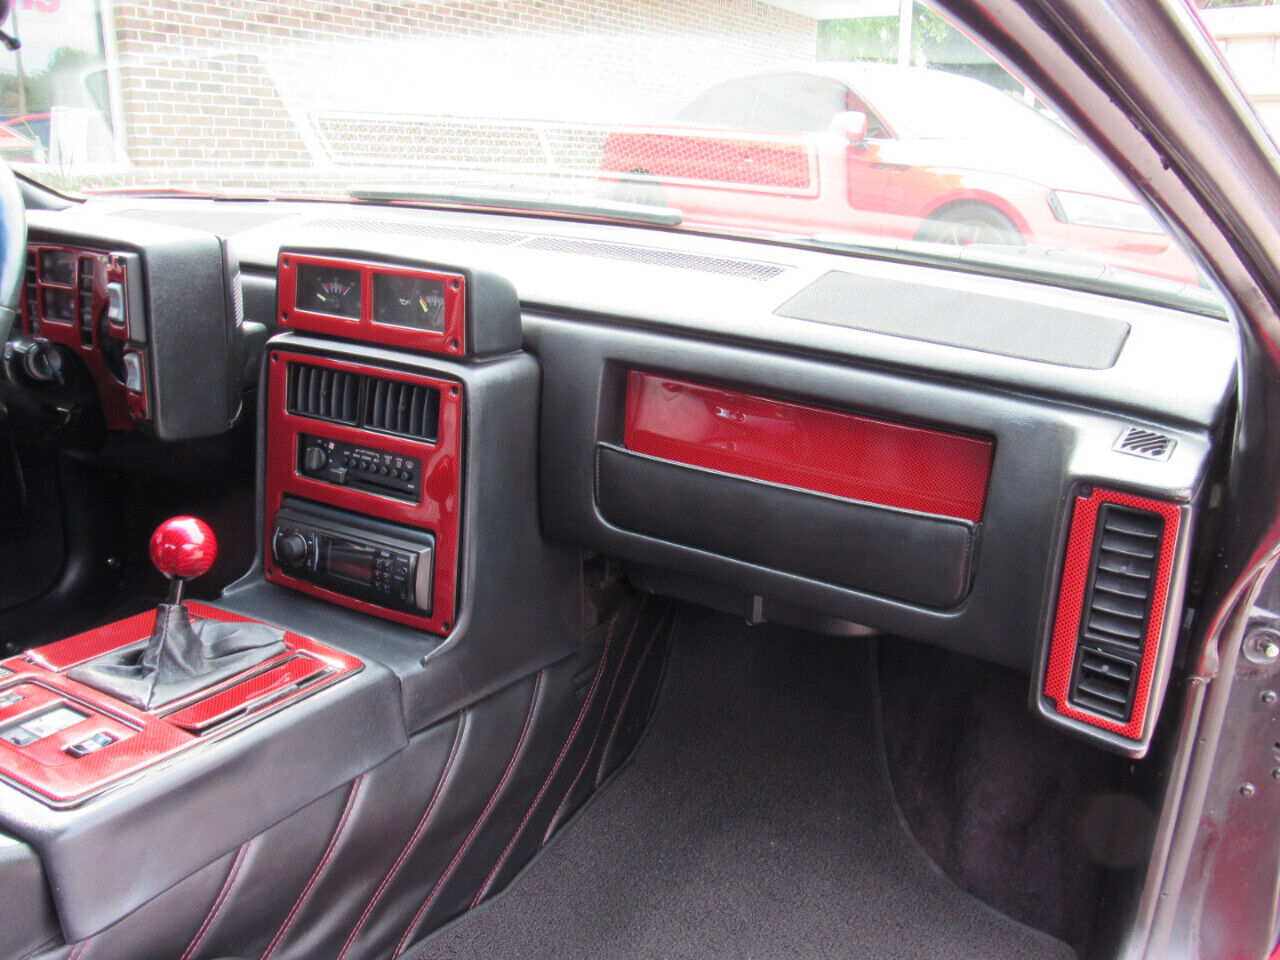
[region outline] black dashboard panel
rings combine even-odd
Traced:
[[[521,294],[524,345],[541,366],[539,522],[548,539],[622,559],[642,585],[759,618],[809,618],[831,630],[880,629],[939,644],[1041,676],[1073,497],[1092,484],[1178,505],[1191,529],[1205,489],[1213,437],[1223,426],[1234,387],[1236,339],[1230,324],[1204,315],[1038,283],[774,244],[518,216],[276,202],[265,208],[210,200],[95,200],[93,218],[79,210],[40,215],[39,229],[81,236],[148,230],[194,238],[166,224],[189,221],[222,238],[235,305],[247,324],[275,328],[275,266],[281,250],[326,250],[376,262],[459,265],[510,281]],[[782,493],[753,508],[774,515],[752,526],[719,508],[738,497],[714,474],[689,485],[688,475],[629,455],[622,441],[625,378],[634,368],[826,409],[993,439],[995,454],[982,520],[958,538],[922,539],[895,553],[902,536],[851,519],[858,511],[839,511],[845,526],[822,523],[807,501]],[[1134,427],[1168,438],[1169,457],[1149,460],[1116,447]],[[501,324],[493,341],[510,350],[510,332]],[[1180,570],[1185,570],[1191,535],[1180,539]]]
[[[240,358],[248,344],[260,343],[262,337],[250,335],[236,316],[234,292],[228,280],[222,240],[214,234],[120,219],[103,219],[75,211],[31,213],[28,233],[32,244],[55,243],[80,248],[120,252],[137,257],[141,274],[141,312],[146,318],[145,331],[130,331],[130,336],[140,335],[146,344],[138,349],[147,364],[142,376],[146,386],[148,411],[140,422],[160,440],[171,441],[213,436],[226,432],[240,412],[242,382]]]

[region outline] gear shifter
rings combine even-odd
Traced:
[[[183,516],[164,521],[154,532],[149,543],[152,562],[170,581],[169,598],[158,606],[153,632],[144,647],[132,646],[69,670],[68,677],[143,709],[154,709],[198,691],[286,651],[281,630],[255,622],[192,621],[181,599],[186,582],[205,573],[216,559],[217,543],[212,529],[198,518]]]

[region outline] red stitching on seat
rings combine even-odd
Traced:
[[[467,713],[461,713],[455,732],[455,736],[444,768],[431,798],[419,822],[394,863],[384,878],[338,954],[337,960],[343,960],[355,939],[369,918],[374,908],[401,867],[414,843],[420,835],[441,794],[452,769],[460,745],[467,720]]]
[[[514,750],[503,774],[484,808],[449,865],[439,878],[421,907],[417,912],[399,942],[393,956],[393,960],[400,955],[407,946],[418,925],[482,827],[509,778],[526,741],[542,691],[544,671],[539,671],[535,679],[535,687],[531,697],[529,709],[524,725]]]
[[[572,745],[592,703],[607,664],[609,650],[617,620],[616,615],[607,634],[599,665],[591,686],[572,728],[553,766],[525,815],[471,904],[472,909],[478,905],[489,890],[494,880],[545,794]],[[643,597],[629,636],[634,634],[649,595]]]
[[[365,775],[362,774],[354,780],[342,813],[327,847],[307,883],[302,890],[281,926],[259,960],[268,960],[275,951],[291,926],[302,905],[310,893],[330,859],[344,831],[354,806]]]
[[[240,847],[221,889],[200,927],[179,960],[190,960],[194,957],[209,929],[225,902],[239,874],[247,851],[253,843],[252,839]]]

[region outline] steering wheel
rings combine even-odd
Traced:
[[[0,161],[0,347],[7,342],[20,308],[22,287],[24,278],[27,244],[27,229],[24,202],[14,173],[7,163]]]

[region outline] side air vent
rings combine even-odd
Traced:
[[[290,362],[286,382],[286,409],[292,414],[433,442],[438,438],[440,392],[431,386],[348,372],[314,365]]]
[[[1160,461],[1164,461],[1169,459],[1177,442],[1174,439],[1164,434],[1138,427],[1133,427],[1122,432],[1112,449],[1134,456]]]
[[[435,440],[439,411],[439,392],[433,388],[423,385],[379,378],[368,378],[365,389],[365,414],[361,424],[367,428],[418,439]]]
[[[1127,660],[1086,649],[1082,651],[1072,698],[1079,705],[1105,716],[1122,721],[1128,718],[1136,685],[1136,669],[1134,664]]]
[[[358,422],[361,380],[365,377],[343,371],[292,362],[288,368],[286,405],[288,411],[293,414],[333,421],[355,426]]]
[[[1131,710],[1149,625],[1164,519],[1155,513],[1107,503],[1099,507],[1090,575],[1081,626],[1079,652],[1071,684],[1070,699],[1080,706],[1118,720],[1127,720]]]

